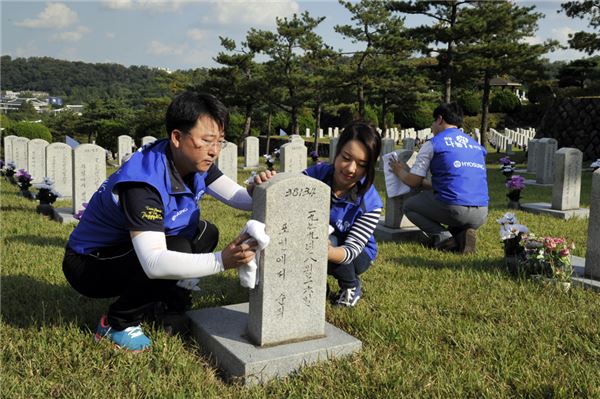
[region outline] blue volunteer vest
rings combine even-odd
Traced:
[[[486,150],[474,140],[457,128],[449,128],[434,136],[431,140],[434,154],[430,166],[432,177],[432,186],[437,199],[448,204],[466,206],[488,206],[488,198],[487,176],[485,162]]]
[[[330,217],[329,224],[335,228],[333,233],[337,238],[339,243],[344,243],[349,231],[353,225],[355,220],[363,214],[383,207],[383,203],[374,185],[372,185],[362,196],[358,196],[355,201],[348,199],[339,200],[336,203],[330,202]],[[327,184],[331,187],[334,168],[331,164],[322,163],[307,168],[304,173]],[[377,248],[373,234],[371,235],[365,247],[365,251],[372,261],[376,258]],[[361,183],[365,182],[363,177]]]
[[[119,205],[117,193],[115,187],[118,183],[131,182],[142,182],[151,185],[159,192],[164,208],[163,215],[165,235],[170,236],[183,236],[191,240],[198,226],[200,210],[198,202],[205,192],[205,178],[207,174],[195,173],[193,193],[186,185],[171,179],[169,163],[166,153],[170,141],[163,139],[142,147],[124,164],[101,185],[92,197],[79,223],[69,238],[68,246],[78,254],[88,254],[99,248],[121,245],[130,241],[130,232],[124,228],[125,222],[124,214]],[[149,209],[144,217],[155,218],[162,216],[156,210]]]

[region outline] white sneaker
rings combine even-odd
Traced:
[[[338,298],[335,305],[339,306],[354,307],[360,298],[362,293],[361,287],[360,286],[341,290]]]

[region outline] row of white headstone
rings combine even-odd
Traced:
[[[32,177],[32,183],[39,183],[45,177],[51,178],[54,182],[54,189],[65,198],[71,198],[73,203],[72,213],[75,213],[83,208],[82,204],[88,202],[93,194],[106,178],[106,152],[104,148],[94,144],[82,144],[73,149],[67,144],[58,142],[50,143],[41,139],[30,139],[14,136],[5,136],[4,140],[5,162],[15,162],[16,169],[25,169]]]
[[[535,128],[522,129],[517,127],[517,130],[513,130],[505,128],[503,134],[492,128],[489,131],[488,140],[492,146],[500,151],[509,153],[512,152],[512,146],[513,144],[521,148],[528,148],[529,141],[535,137],[536,133]]]

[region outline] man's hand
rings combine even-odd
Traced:
[[[273,171],[267,170],[256,174],[252,183],[248,185],[247,189],[249,194],[252,196],[255,185],[259,185],[264,183],[266,182],[276,175],[276,171]]]
[[[247,242],[245,241],[252,237],[246,232],[235,239],[222,250],[221,254],[223,265],[225,269],[237,268],[248,263],[254,259],[257,246],[257,242],[253,239]]]
[[[396,176],[401,177],[401,171],[409,172],[409,170],[410,170],[408,166],[405,162],[398,160],[396,160],[392,158],[391,160],[390,158],[389,165]]]

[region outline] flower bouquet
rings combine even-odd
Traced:
[[[2,160],[1,170],[0,168],[2,176],[5,176],[6,180],[10,182],[12,184],[16,184],[15,178],[14,177],[16,170],[16,166],[15,162],[12,161],[5,164]]]
[[[53,209],[52,205],[60,195],[53,187],[54,183],[49,177],[44,177],[41,183],[36,184],[35,186],[38,190],[36,197],[40,202],[36,209],[38,213],[44,214],[49,216],[53,214]]]
[[[319,161],[319,155],[317,151],[315,150],[314,150],[310,152],[309,155],[312,160],[314,164],[318,164],[322,162]]]
[[[268,154],[264,154],[263,157],[265,158],[266,166],[267,164],[267,169],[271,171],[273,170],[274,160],[272,155]]]
[[[509,198],[508,208],[513,209],[520,209],[519,201],[521,196],[521,192],[525,187],[525,180],[522,176],[518,175],[514,175],[507,179],[505,184],[508,190],[509,190],[506,196]]]
[[[19,186],[22,196],[29,199],[34,199],[33,194],[29,191],[29,187],[31,187],[32,176],[24,169],[20,169],[16,172],[15,176],[18,187]]]
[[[510,273],[516,275],[518,272],[518,265],[524,258],[524,248],[520,241],[523,234],[527,234],[529,231],[527,227],[521,224],[518,224],[516,216],[512,213],[508,212],[503,215],[504,216],[496,221],[500,224],[500,237],[504,245],[505,261]]]
[[[528,275],[535,276],[539,280],[559,284],[562,289],[569,290],[570,286],[573,269],[570,256],[570,252],[575,248],[574,242],[568,243],[566,239],[561,237],[537,237],[532,234],[522,236],[523,246],[525,250],[525,256],[521,263],[524,270]]]
[[[506,156],[499,159],[499,164],[500,162],[501,166],[500,170],[507,179],[508,180],[513,175],[515,162],[511,161],[511,159],[507,156]]]

